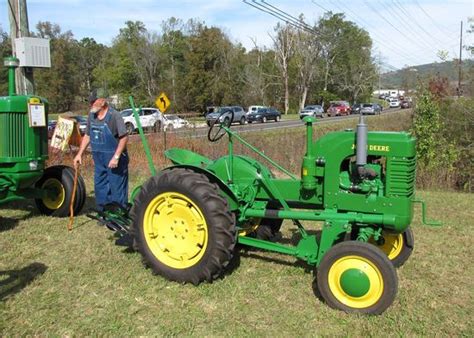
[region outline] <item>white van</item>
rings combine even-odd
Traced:
[[[254,105],[248,107],[248,112],[247,110],[246,115],[250,114],[251,113],[255,112],[260,108],[266,108],[266,106]]]

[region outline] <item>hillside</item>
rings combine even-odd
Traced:
[[[403,87],[403,81],[413,83],[416,77],[423,79],[438,74],[443,77],[447,77],[449,81],[457,81],[458,77],[458,68],[455,61],[449,61],[445,62],[439,62],[415,66],[395,71],[382,74],[381,79],[381,84],[382,88],[399,88]],[[463,72],[466,72],[468,68],[474,66],[474,60],[468,60],[463,60]]]

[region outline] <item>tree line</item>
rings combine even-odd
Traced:
[[[169,97],[176,112],[201,112],[211,105],[269,105],[277,107],[286,113],[297,110],[307,104],[327,103],[331,100],[342,99],[353,102],[365,100],[370,96],[378,71],[371,54],[372,42],[368,33],[340,14],[328,13],[314,23],[312,32],[303,31],[286,24],[277,24],[270,35],[273,45],[269,49],[256,46],[248,51],[239,43],[233,43],[221,28],[210,26],[199,20],[193,19],[186,22],[176,18],[170,18],[162,23],[158,30],[149,30],[141,21],[127,21],[114,38],[110,46],[103,45],[90,37],[77,40],[71,31],[63,31],[59,25],[48,22],[39,22],[31,35],[51,39],[52,69],[35,69],[36,93],[49,99],[52,113],[81,108],[92,90],[97,90],[100,95],[115,96],[121,108],[127,106],[127,97],[132,94],[142,105],[152,105],[157,95],[163,90]],[[12,52],[8,35],[0,31],[0,47],[3,57]],[[5,68],[0,73],[1,79],[0,88],[2,96],[7,92]]]

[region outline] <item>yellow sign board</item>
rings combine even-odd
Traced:
[[[51,147],[58,150],[62,151],[66,150],[68,145],[79,146],[82,140],[77,122],[71,119],[62,117],[60,116],[56,125],[51,141]]]
[[[156,106],[160,109],[160,111],[164,113],[169,107],[170,105],[170,101],[164,92],[162,92],[157,98],[155,102]]]

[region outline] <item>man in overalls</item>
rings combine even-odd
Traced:
[[[128,197],[128,166],[129,160],[126,148],[128,136],[122,116],[108,105],[106,99],[100,98],[93,102],[88,117],[86,133],[82,140],[79,151],[74,160],[74,166],[82,164],[82,154],[90,143],[95,167],[94,174],[94,184],[97,209],[102,211],[105,205],[112,203],[118,203],[123,207],[127,207]]]

